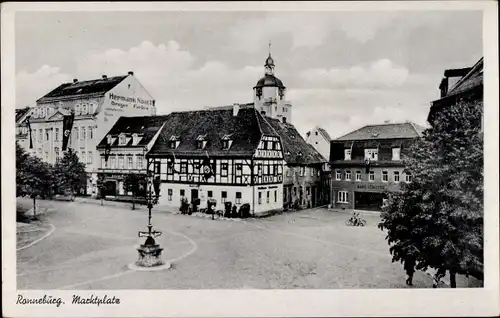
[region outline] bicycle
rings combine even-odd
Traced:
[[[359,211],[358,213],[354,212],[352,216],[347,220],[346,220],[345,224],[348,226],[364,226],[366,225],[366,221],[359,216]]]

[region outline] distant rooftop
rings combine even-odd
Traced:
[[[385,139],[412,138],[421,137],[423,132],[426,128],[417,124],[410,122],[406,122],[404,123],[391,123],[376,125],[368,125],[354,131],[338,138],[336,140],[342,141],[349,140],[362,140]]]

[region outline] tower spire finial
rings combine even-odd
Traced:
[[[269,42],[269,56],[271,56],[271,39]]]

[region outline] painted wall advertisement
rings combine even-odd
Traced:
[[[115,117],[115,113],[117,117],[128,115],[126,114],[127,110],[125,109],[142,110],[147,111],[154,106],[155,102],[154,100],[145,99],[138,97],[130,97],[118,95],[111,93],[110,92],[109,97],[110,101],[109,106],[105,108],[104,113],[104,121],[108,121],[108,117]]]

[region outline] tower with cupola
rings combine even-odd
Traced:
[[[264,77],[259,80],[253,89],[254,91],[254,104],[256,109],[266,116],[278,119],[283,122],[291,122],[291,108],[292,106],[290,102],[286,101],[286,88],[281,80],[275,76],[275,67],[274,60],[271,55],[271,44],[269,44],[269,55],[266,60],[264,65],[265,71]]]

